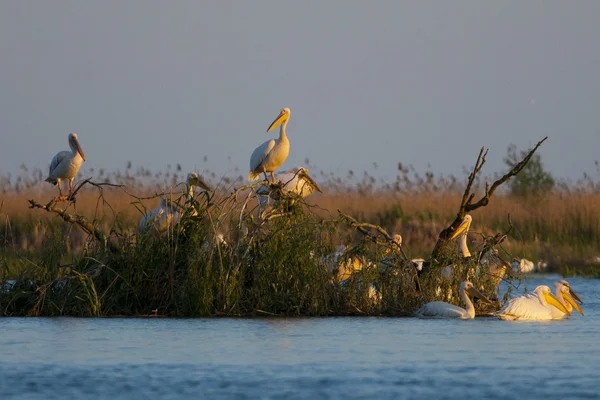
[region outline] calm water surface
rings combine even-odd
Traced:
[[[521,398],[525,397],[551,399],[600,398],[600,280],[569,279],[571,285],[583,299],[585,316],[575,315],[566,321],[542,322],[510,322],[487,318],[464,321],[397,318],[195,319],[87,319],[65,318],[0,318],[0,399],[30,399],[237,398],[439,398]],[[531,289],[540,283],[551,284],[558,276],[547,276],[525,283]]]

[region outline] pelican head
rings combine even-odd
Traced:
[[[192,172],[187,174],[187,182],[188,186],[197,186],[205,190],[209,191],[211,190],[209,186],[205,183],[204,182],[196,172]]]
[[[566,308],[551,292],[550,288],[545,285],[541,285],[536,287],[534,291],[537,295],[542,301],[555,307],[565,314],[568,315],[572,315]]]
[[[460,291],[463,292],[463,291],[469,295],[478,297],[479,298],[489,303],[493,303],[486,296],[473,286],[473,284],[469,281],[465,281],[461,283],[460,287]]]
[[[295,169],[295,173],[298,177],[303,179],[304,180],[316,190],[321,193],[322,193],[322,191],[318,184],[307,174],[309,174],[309,170],[308,169],[303,167],[298,167],[300,168]]]
[[[84,153],[78,141],[78,135],[75,133],[70,133],[68,137],[68,141],[70,147],[74,153],[79,153],[83,160],[86,161],[86,158]]]
[[[450,240],[452,240],[458,237],[462,234],[466,234],[468,231],[470,227],[472,221],[472,217],[468,214],[463,218],[463,220],[454,233],[450,238]]]
[[[561,280],[563,281],[556,282],[556,291],[561,293],[564,300],[569,304],[582,315],[584,315],[582,310],[578,303],[574,299],[575,297],[579,302],[583,303],[578,295],[571,289],[567,281]]]
[[[569,294],[574,298],[581,304],[585,303],[582,300],[574,291],[570,286],[570,285],[567,281],[563,280],[562,279],[559,283],[564,286],[566,286],[569,290]]]
[[[267,132],[269,132],[278,126],[285,121],[289,120],[291,114],[291,110],[287,107],[282,109],[277,117],[271,124],[267,130]]]

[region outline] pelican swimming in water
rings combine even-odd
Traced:
[[[282,165],[289,155],[290,144],[286,134],[286,129],[290,116],[291,112],[289,108],[283,108],[275,120],[271,124],[267,130],[269,132],[281,124],[279,138],[266,141],[253,151],[250,161],[250,171],[248,178],[251,182],[259,179],[262,172],[268,182],[267,172],[271,173],[271,183],[275,183],[274,171]]]
[[[584,303],[581,299],[570,286],[567,281],[563,280],[555,282],[555,296],[558,300],[567,310],[571,315],[573,308],[582,315],[584,315],[582,310],[575,300]],[[553,319],[562,319],[567,318],[568,315],[560,311],[556,307],[549,306],[550,311]]]
[[[276,174],[276,181],[280,186],[280,191],[274,189],[268,185],[261,185],[255,191],[258,196],[260,207],[263,208],[267,205],[270,199],[279,200],[282,193],[283,195],[294,194],[303,198],[308,196],[315,190],[322,193],[321,189],[315,181],[308,175],[309,171],[305,168],[301,167]]]
[[[554,307],[564,314],[571,315],[567,309],[551,292],[550,287],[541,285],[535,288],[533,292],[510,300],[498,311],[492,314],[501,319],[508,320],[550,320],[554,319],[550,307]]]
[[[460,286],[460,294],[464,303],[467,308],[462,308],[446,302],[436,301],[427,303],[414,313],[415,316],[421,318],[446,318],[469,319],[473,319],[475,316],[475,309],[469,295],[476,296],[490,303],[490,300],[478,290],[474,287],[472,283],[468,281],[463,281]]]
[[[140,221],[138,229],[139,232],[144,232],[151,229],[153,233],[158,234],[166,232],[169,228],[178,224],[182,215],[180,208],[170,200],[162,198],[158,207],[145,214]],[[194,196],[194,192],[193,187],[196,186],[208,191],[212,189],[203,181],[197,173],[193,172],[188,174],[186,181],[187,184],[186,199],[188,203]],[[196,215],[196,209],[191,210],[192,215]]]
[[[49,175],[46,179],[46,181],[54,185],[58,185],[59,190],[59,194],[62,198],[61,180],[69,180],[69,196],[71,196],[73,189],[73,181],[79,170],[82,164],[86,159],[85,155],[79,143],[77,133],[69,133],[68,140],[71,151],[61,151],[54,156],[49,167]]]

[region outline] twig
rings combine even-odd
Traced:
[[[512,177],[517,175],[527,164],[536,151],[547,138],[547,136],[537,143],[529,153],[507,173],[497,180],[490,186],[486,182],[485,193],[477,202],[473,203],[475,195],[472,191],[472,186],[477,176],[480,172],[486,160],[487,151],[484,147],[480,151],[472,171],[468,178],[467,185],[464,191],[460,207],[455,219],[450,226],[440,232],[438,240],[432,253],[432,258],[437,258],[441,250],[461,223],[467,213],[488,205],[491,197],[496,189]]]

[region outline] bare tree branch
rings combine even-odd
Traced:
[[[440,251],[448,241],[451,236],[461,223],[467,213],[488,205],[491,197],[497,188],[507,181],[512,177],[516,176],[527,164],[543,142],[547,141],[547,136],[537,143],[533,149],[518,163],[508,172],[492,184],[491,187],[486,183],[485,193],[477,202],[473,203],[475,195],[472,191],[472,186],[477,176],[480,172],[486,160],[487,150],[483,148],[481,149],[467,183],[462,199],[460,207],[455,219],[450,226],[440,232],[438,240],[432,253],[432,258],[437,258]]]
[[[65,209],[56,206],[59,201],[66,201],[75,202],[75,196],[84,185],[90,184],[100,189],[100,196],[102,196],[102,186],[122,187],[122,185],[117,185],[106,183],[96,183],[91,181],[91,178],[87,178],[77,184],[73,192],[70,196],[61,196],[53,198],[46,204],[42,204],[32,199],[29,202],[29,209],[38,208],[59,215],[65,221],[79,226],[88,234],[95,238],[101,245],[104,249],[108,247],[111,252],[118,252],[118,248],[114,243],[110,242],[104,233],[93,225],[85,216],[67,213],[69,212]]]
[[[386,230],[381,227],[380,226],[368,223],[360,222],[348,215],[343,213],[338,209],[339,215],[348,223],[372,241],[378,244],[385,244],[395,246],[399,250],[406,260],[408,259],[400,243],[396,242],[393,237],[388,234]],[[384,241],[380,241],[380,237],[384,237]],[[371,232],[375,231],[376,233]]]

